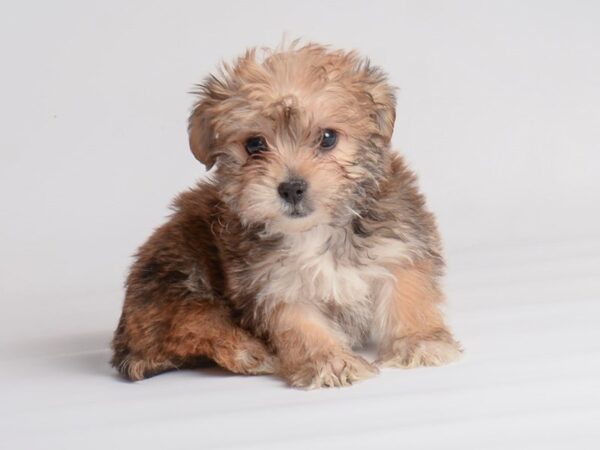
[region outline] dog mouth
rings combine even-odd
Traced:
[[[302,201],[294,204],[284,203],[282,206],[282,212],[284,216],[290,218],[295,219],[299,219],[304,218],[312,214],[313,208],[309,205],[307,201]]]
[[[290,208],[286,208],[286,211],[284,212],[285,216],[292,218],[302,218],[306,217],[311,214],[312,211],[311,211],[306,208],[304,208],[299,206],[295,206]]]

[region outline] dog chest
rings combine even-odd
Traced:
[[[390,279],[391,275],[388,269],[390,260],[401,259],[406,251],[398,241],[378,242],[362,247],[358,247],[350,241],[343,230],[338,231],[329,227],[317,227],[313,230],[286,238],[281,248],[262,265],[260,276],[263,282],[260,297],[273,301],[315,303],[320,306],[329,305],[346,314],[353,314],[367,316],[372,309],[373,293],[380,282]]]

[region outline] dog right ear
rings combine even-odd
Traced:
[[[216,157],[213,153],[214,141],[214,134],[209,117],[210,106],[206,98],[202,98],[196,105],[189,119],[188,126],[189,143],[192,153],[201,163],[205,165],[207,171],[210,170],[216,161]]]
[[[219,103],[228,97],[225,84],[213,76],[210,76],[203,84],[199,85],[199,90],[195,92],[199,97],[189,118],[188,124],[189,144],[192,152],[196,158],[205,165],[207,171],[210,170],[217,160],[217,155],[215,150],[216,142],[216,135],[214,118],[216,114],[215,110]]]

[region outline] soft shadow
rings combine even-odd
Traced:
[[[32,339],[12,344],[8,359],[32,361],[62,372],[76,373],[81,375],[107,377],[118,382],[131,383],[120,375],[110,364],[112,353],[110,349],[110,342],[112,338],[112,331],[86,333],[40,339]],[[228,371],[215,364],[211,359],[199,358],[185,366],[170,371],[157,374],[150,378],[155,378],[168,373],[173,374],[177,373],[196,374],[201,377],[229,378],[242,376]]]
[[[112,331],[103,332],[85,333],[25,340],[11,343],[10,350],[6,357],[12,360],[29,361],[65,371],[83,373],[90,375],[114,375],[109,363],[111,355],[110,346],[110,341],[112,337]]]
[[[93,351],[108,350],[112,336],[112,332],[95,332],[93,333],[87,333],[31,339],[23,339],[10,343],[10,347],[6,356],[10,358],[33,358],[54,357],[76,353]]]

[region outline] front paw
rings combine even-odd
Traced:
[[[437,366],[447,364],[458,360],[462,354],[462,350],[459,343],[455,341],[449,333],[435,334],[429,336],[411,335],[395,339],[381,352],[376,364],[381,367],[415,368],[421,366]]]
[[[245,344],[240,346],[235,355],[235,366],[239,369],[235,372],[252,375],[272,374],[277,372],[279,364],[278,359],[268,351],[262,343],[254,340],[248,340]]]
[[[356,382],[375,376],[379,371],[377,367],[371,364],[363,358],[358,355],[347,353],[341,353],[320,357],[315,360],[306,362],[292,372],[288,379],[291,386],[308,389],[313,389],[325,387],[341,387],[348,386]]]

